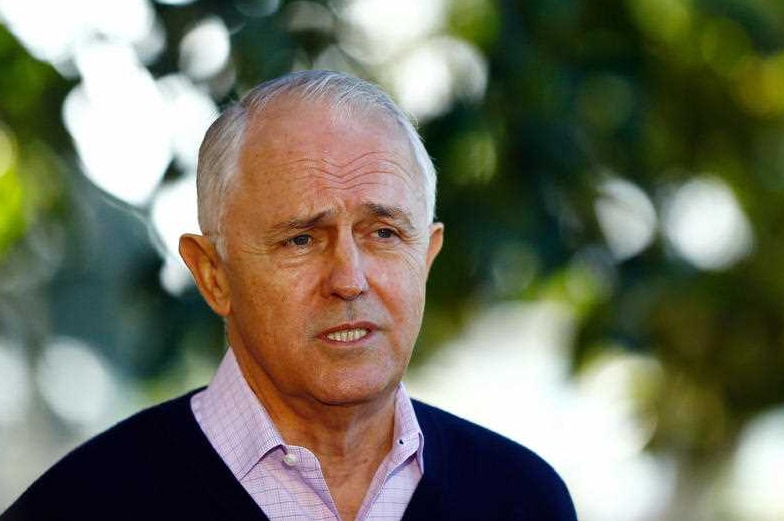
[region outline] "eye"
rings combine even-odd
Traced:
[[[374,232],[378,238],[383,239],[390,239],[395,237],[398,235],[394,229],[388,228],[380,228]]]
[[[302,247],[310,245],[313,241],[313,236],[306,234],[302,234],[288,239],[285,242],[286,245],[290,245],[298,247]]]

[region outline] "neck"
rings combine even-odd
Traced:
[[[338,456],[347,457],[365,446],[382,446],[388,450],[393,436],[397,384],[365,400],[343,403],[325,403],[313,397],[301,394],[295,395],[286,394],[277,389],[265,376],[254,370],[252,361],[246,359],[243,353],[234,353],[243,376],[260,402],[264,406],[273,422],[286,443],[306,447],[319,456]]]
[[[342,520],[347,521],[356,518],[373,479],[384,459],[391,449],[394,430],[395,393],[393,391],[384,402],[349,406],[325,406],[314,408],[305,408],[305,414],[300,410],[291,411],[270,409],[269,413],[286,443],[308,448],[316,455],[329,490]]]
[[[339,405],[322,403],[315,400],[296,397],[284,397],[267,389],[247,371],[238,357],[241,369],[246,380],[287,444],[308,448],[317,457],[329,490],[342,520],[355,519],[377,470],[391,449],[394,432],[396,397],[396,387],[376,398],[365,402]]]
[[[323,463],[325,459],[353,459],[357,454],[371,450],[381,451],[384,455],[388,452],[393,437],[396,393],[393,391],[387,395],[372,402],[346,405],[336,405],[313,403],[306,401],[292,400],[293,404],[277,402],[257,394],[286,443],[306,447],[316,454]]]

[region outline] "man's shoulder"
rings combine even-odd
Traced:
[[[112,497],[116,491],[132,489],[136,491],[161,475],[172,455],[166,435],[161,434],[170,425],[176,425],[178,416],[188,409],[189,394],[141,411],[105,430],[74,449],[57,462],[32,484],[12,508],[11,512],[19,510],[41,513],[46,512],[45,503],[59,503],[66,505],[94,500],[100,503],[106,497]]]
[[[226,519],[225,511],[208,497],[211,491],[226,488],[233,493],[231,473],[211,450],[191,412],[190,399],[193,392],[136,413],[89,440],[69,453],[36,480],[8,511],[0,517],[3,521],[22,519],[94,519],[101,518],[130,519],[145,516],[158,519],[168,516],[204,519]]]
[[[425,479],[428,483],[421,492],[416,511],[420,512],[447,511],[441,518],[458,519],[470,519],[480,515],[487,519],[576,520],[573,503],[565,483],[551,465],[529,448],[488,429],[433,406],[413,400],[414,408],[425,437]],[[436,501],[426,497],[428,490],[438,490],[437,494],[449,500]],[[407,519],[419,519],[412,511]]]
[[[129,464],[131,469],[149,464],[154,465],[161,462],[159,453],[165,452],[171,455],[169,442],[173,436],[181,436],[189,431],[193,431],[190,421],[190,398],[195,391],[187,394],[147,408],[121,421],[77,447],[55,465],[52,470],[67,467],[96,469],[106,466],[117,466],[118,463]]]
[[[412,400],[416,414],[425,435],[426,440],[434,441],[447,447],[455,447],[468,450],[473,454],[483,458],[503,457],[503,461],[513,465],[522,463],[529,466],[542,467],[549,471],[553,470],[550,465],[532,450],[496,432],[437,407],[416,400]],[[499,462],[492,462],[493,466],[497,466]]]

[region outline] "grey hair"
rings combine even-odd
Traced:
[[[237,175],[248,119],[263,112],[267,105],[283,94],[296,101],[315,102],[328,102],[338,114],[366,113],[373,111],[389,116],[401,126],[413,149],[415,160],[420,169],[424,182],[428,222],[432,222],[435,218],[436,172],[434,165],[411,118],[377,85],[350,75],[334,71],[308,70],[291,73],[257,85],[237,102],[226,109],[213,123],[208,130],[199,150],[197,173],[198,215],[200,228],[205,235],[215,235],[219,252],[223,253],[223,234],[222,225],[226,199],[232,186],[231,180]]]

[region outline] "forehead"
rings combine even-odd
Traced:
[[[420,202],[425,205],[424,183],[407,136],[402,128],[396,121],[376,110],[345,114],[337,112],[323,103],[285,100],[276,100],[260,114],[249,118],[240,161],[240,175],[237,199],[257,202],[275,213],[314,210],[337,199],[344,203],[353,198],[362,203],[371,202],[405,204],[417,211]],[[374,200],[394,197],[402,201]]]
[[[339,160],[344,152],[343,159],[350,159],[351,150],[343,145],[350,142],[352,147],[374,148],[407,156],[413,161],[413,150],[401,125],[390,115],[377,108],[346,105],[340,110],[332,108],[328,101],[299,100],[282,95],[268,103],[260,113],[251,113],[248,118],[242,152],[242,161],[264,153],[294,155],[298,153],[319,154]]]

